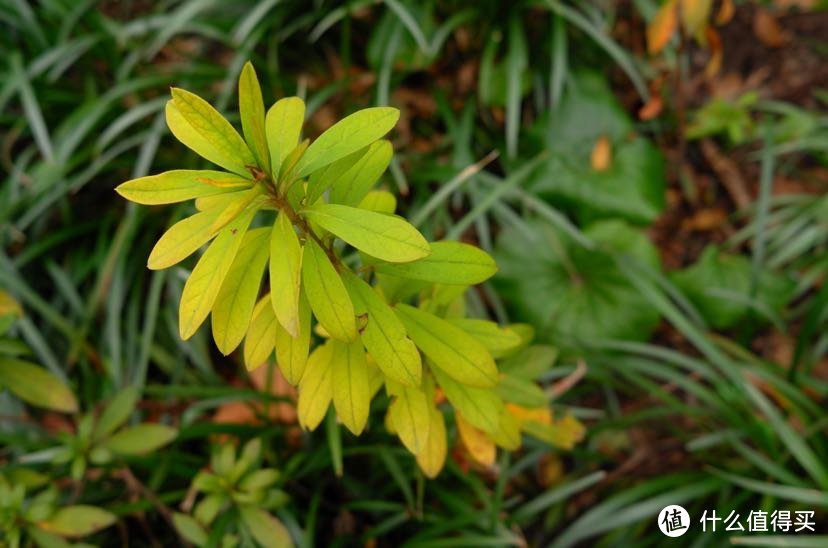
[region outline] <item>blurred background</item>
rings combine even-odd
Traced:
[[[695,520],[682,545],[828,546],[828,105],[828,4],[823,0],[536,0],[168,1],[0,0],[0,241],[0,449],[0,545],[64,546],[78,539],[104,546],[253,545],[252,527],[272,528],[275,547],[290,537],[301,546],[659,546],[665,541],[655,522],[664,505],[681,504]],[[458,444],[439,478],[428,482],[382,424],[382,403],[374,406],[371,429],[359,439],[339,432],[333,421],[310,435],[297,426],[289,386],[267,367],[248,375],[238,356],[216,352],[206,327],[185,343],[176,331],[178,301],[190,264],[159,272],[146,270],[146,256],[161,233],[191,206],[142,208],[120,199],[112,189],[125,180],[174,168],[206,168],[206,163],[171,138],[162,111],[171,85],[197,92],[238,125],[235,83],[247,59],[257,68],[266,104],[297,94],[308,102],[306,136],[313,137],[358,107],[389,104],[403,111],[393,138],[396,155],[381,184],[397,193],[401,211],[431,239],[458,239],[479,245],[497,257],[499,274],[471,295],[473,309],[497,320],[529,323],[554,354],[541,373],[554,407],[565,404],[586,427],[584,439],[568,449],[526,439],[520,452],[499,455],[495,467],[478,466]],[[813,512],[814,531],[799,531],[793,540],[747,531],[749,512]],[[740,515],[744,531],[700,530],[703,511]],[[245,471],[265,472],[240,490],[200,473],[208,468],[238,478]],[[260,520],[231,511],[242,491],[269,513]],[[101,432],[120,432],[119,447],[96,445]],[[194,522],[212,524],[201,544]]]

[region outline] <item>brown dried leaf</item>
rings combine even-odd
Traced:
[[[782,47],[789,41],[790,37],[788,33],[783,29],[776,18],[769,12],[758,7],[755,12],[753,23],[753,30],[755,35],[761,42],[770,47],[775,48]]]

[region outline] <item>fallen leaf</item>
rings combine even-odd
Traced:
[[[612,159],[612,151],[611,144],[608,137],[606,135],[602,135],[597,140],[592,150],[590,160],[592,169],[599,172],[604,171],[611,167]]]
[[[728,23],[733,17],[735,13],[735,8],[732,0],[723,0],[720,5],[719,9],[715,18],[715,23],[718,25],[724,25]]]
[[[662,112],[664,104],[661,95],[654,94],[646,104],[642,106],[638,113],[639,119],[643,121],[647,121],[655,118]]]
[[[655,54],[661,51],[665,47],[672,37],[676,30],[678,25],[678,0],[668,0],[659,10],[647,27],[646,31],[648,50],[649,54]]]
[[[773,48],[783,47],[789,41],[790,37],[788,33],[783,29],[776,18],[770,13],[764,9],[758,8],[755,12],[753,23],[753,29],[754,33],[759,40],[766,45]]]
[[[705,34],[710,52],[711,55],[704,72],[707,78],[711,78],[717,75],[721,69],[723,58],[723,48],[722,41],[718,33],[711,27],[707,27],[705,30]]]
[[[698,211],[690,217],[682,220],[682,229],[692,231],[704,232],[713,230],[721,226],[727,219],[727,213],[722,209],[714,208],[712,209],[703,209]]]

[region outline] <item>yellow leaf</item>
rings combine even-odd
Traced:
[[[297,411],[300,425],[307,430],[312,430],[316,428],[324,417],[332,398],[332,369],[331,364],[333,348],[333,343],[329,342],[316,348],[308,359],[307,366],[299,385],[299,394]]]
[[[596,141],[592,150],[590,159],[590,163],[593,170],[599,172],[605,171],[611,167],[612,163],[612,151],[611,144],[608,137],[605,135],[601,135]]]
[[[682,21],[684,28],[688,35],[695,36],[702,32],[707,25],[711,14],[712,4],[712,0],[681,0],[682,17]]]
[[[360,342],[355,342],[347,344],[332,340],[331,375],[333,403],[340,421],[355,435],[359,435],[365,427],[369,413],[371,396],[370,392],[369,373],[364,351]]]
[[[437,476],[443,467],[446,459],[447,451],[447,441],[445,423],[443,415],[436,407],[430,407],[429,412],[429,431],[426,443],[422,450],[416,454],[416,460],[421,469],[428,478],[433,479]]]
[[[337,204],[318,203],[301,212],[315,223],[361,251],[379,259],[390,262],[408,262],[423,258],[430,254],[430,245],[416,228],[401,217],[374,212]]]
[[[392,214],[396,210],[397,204],[396,197],[390,192],[383,190],[369,191],[359,203],[358,208],[384,214]]]
[[[244,347],[244,361],[247,369],[252,371],[267,361],[274,350],[278,322],[273,311],[268,293],[255,306],[246,337]]]
[[[311,332],[311,310],[304,293],[300,291],[299,309],[298,313],[299,321],[298,337],[293,337],[279,325],[276,332],[276,355],[278,364],[287,381],[294,385],[299,384],[305,369],[308,357]]]
[[[455,412],[455,420],[459,436],[464,446],[475,461],[484,466],[493,466],[496,456],[496,447],[494,443],[485,432],[475,427],[465,420],[459,412]]]
[[[395,398],[389,408],[389,419],[396,433],[406,448],[415,455],[425,448],[429,434],[431,424],[429,411],[430,405],[425,393],[420,389],[407,387],[399,385],[392,391]],[[393,384],[387,383],[388,387]]]
[[[464,331],[445,320],[425,311],[401,303],[396,305],[395,310],[405,326],[409,336],[428,358],[445,373],[460,383],[477,388],[489,388],[494,386],[498,380],[496,364],[490,354],[482,344]]]
[[[179,309],[179,323],[180,335],[183,340],[189,339],[206,318],[212,308],[224,280],[231,267],[248,227],[257,211],[251,209],[229,224],[210,245],[193,270],[183,289]]]
[[[169,204],[202,197],[217,195],[248,188],[252,185],[252,181],[223,172],[204,170],[173,170],[156,175],[143,177],[131,180],[121,184],[115,189],[117,193],[126,199],[136,203],[148,205]],[[229,183],[220,186],[208,183],[212,180],[223,180]]]
[[[261,90],[257,76],[252,64],[248,61],[244,66],[241,72],[239,82],[239,106],[243,132],[246,141],[257,162],[258,166],[268,174],[270,170],[270,158],[265,131],[265,113]]]
[[[523,340],[517,332],[508,327],[500,327],[497,323],[486,320],[467,318],[455,318],[447,320],[452,324],[462,329],[483,344],[495,359],[503,357],[515,351],[523,344]]]
[[[302,266],[302,279],[307,297],[314,314],[325,329],[333,338],[345,342],[351,342],[355,340],[357,335],[353,305],[342,281],[339,275],[324,252],[314,240],[306,240]]]
[[[506,408],[512,416],[513,416],[517,419],[519,423],[530,422],[536,422],[542,424],[551,424],[552,420],[552,415],[551,411],[548,407],[528,408],[512,403],[507,403]]]
[[[270,230],[265,227],[251,230],[246,234],[232,265],[223,282],[211,314],[211,322],[213,337],[222,354],[227,355],[241,343],[248,329],[259,290],[262,276],[268,257],[268,243]]]
[[[661,7],[654,17],[647,26],[647,38],[648,50],[650,54],[655,54],[661,51],[665,47],[672,37],[678,26],[678,0],[669,0],[661,6]]]
[[[413,342],[408,338],[405,328],[389,306],[373,288],[354,274],[348,273],[343,279],[358,315],[366,318],[366,323],[360,330],[362,342],[381,371],[392,380],[408,386],[419,386],[422,378],[422,367],[420,354]]]
[[[301,275],[303,250],[292,224],[286,215],[282,213],[278,217],[273,226],[270,242],[270,268],[269,266],[272,305],[277,318],[284,329],[293,337],[297,337],[299,333],[299,300],[301,284]]]
[[[305,104],[299,97],[288,97],[279,100],[267,111],[265,125],[271,165],[271,172],[274,179],[278,176],[282,163],[290,152],[295,148],[299,141],[305,113]]]
[[[468,244],[450,241],[430,243],[431,254],[423,259],[403,264],[383,264],[377,265],[377,272],[399,277],[436,283],[466,286],[480,283],[489,278],[497,272],[497,267],[493,258],[484,251]]]
[[[0,317],[8,316],[21,317],[23,313],[22,309],[17,301],[8,293],[4,290],[0,289]]]
[[[155,245],[148,258],[147,267],[153,270],[163,269],[178,263],[190,255],[211,239],[220,230],[246,208],[257,197],[258,189],[250,189],[210,209],[193,215],[178,222],[165,232]]]
[[[496,432],[499,427],[501,413],[504,408],[503,402],[497,394],[492,389],[483,389],[466,386],[454,380],[446,373],[438,368],[432,368],[435,379],[444,392],[446,397],[455,409],[463,414],[467,421],[476,427],[490,434]]]
[[[246,178],[252,177],[246,166],[256,163],[247,146],[232,126],[208,103],[194,94],[178,88],[171,88],[173,99],[166,103],[166,119],[168,126],[177,139],[205,159]]]
[[[500,447],[509,451],[517,450],[521,444],[520,425],[518,420],[504,407],[500,415],[500,419],[497,430],[491,434],[492,440]]]

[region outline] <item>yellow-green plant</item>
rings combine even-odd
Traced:
[[[392,159],[392,144],[383,138],[398,121],[399,111],[386,106],[361,110],[339,121],[312,142],[300,138],[305,112],[304,102],[295,97],[280,99],[266,112],[253,65],[247,63],[241,73],[238,92],[243,137],[204,99],[176,87],[166,107],[166,120],[173,134],[190,149],[227,171],[176,170],[128,181],[116,189],[125,198],[145,205],[165,204],[195,199],[196,213],[174,224],[158,241],[147,260],[149,269],[164,269],[181,261],[211,241],[184,286],[179,312],[180,335],[189,339],[211,313],[212,337],[226,356],[244,341],[243,356],[248,370],[260,366],[274,355],[285,378],[299,388],[298,415],[302,427],[316,429],[332,401],[339,420],[355,435],[365,430],[372,398],[383,385],[392,400],[386,422],[431,477],[443,466],[447,446],[445,422],[438,406],[444,392],[452,406],[470,409],[486,406],[485,421],[468,418],[497,444],[514,449],[519,421],[507,411],[493,352],[515,351],[526,344],[526,337],[488,321],[464,319],[463,292],[496,273],[495,261],[475,246],[450,241],[429,243],[414,226],[395,214],[396,198],[385,190],[371,190]],[[265,270],[269,278],[269,290],[260,296]]]

